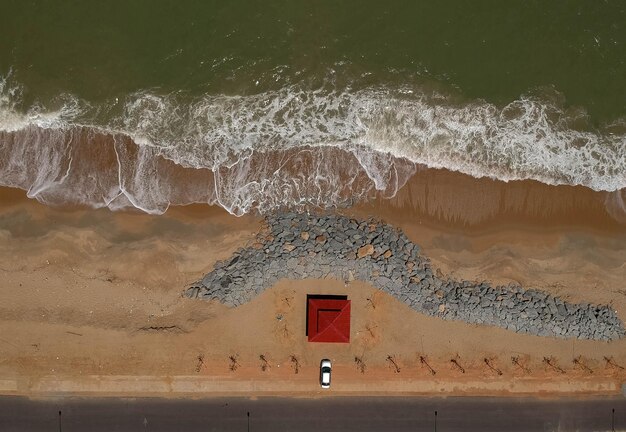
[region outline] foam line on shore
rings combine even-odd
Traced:
[[[66,172],[71,175],[68,161],[93,167],[95,162],[72,157],[75,146],[99,148],[97,141],[112,140],[123,143],[124,148],[137,147],[128,158],[119,157],[119,171],[134,170],[135,184],[127,192],[120,178],[119,189],[97,199],[87,200],[87,205],[134,206],[150,213],[163,212],[169,202],[183,202],[185,197],[161,198],[171,179],[160,175],[158,159],[163,158],[182,168],[208,171],[218,178],[221,191],[237,197],[214,197],[235,215],[245,213],[256,207],[263,211],[277,205],[278,195],[266,192],[269,186],[277,190],[288,188],[291,205],[307,202],[341,206],[341,196],[328,196],[323,183],[330,189],[349,189],[358,171],[373,185],[370,189],[393,196],[418,166],[446,169],[475,177],[510,181],[532,179],[549,185],[580,185],[598,191],[614,192],[626,188],[626,135],[620,122],[598,129],[590,128],[583,111],[566,110],[556,102],[524,96],[502,107],[478,100],[459,102],[448,96],[427,93],[424,89],[403,87],[393,88],[374,87],[355,90],[332,88],[307,89],[294,86],[247,96],[205,95],[189,99],[180,94],[160,95],[145,91],[129,95],[122,101],[106,101],[95,105],[65,93],[53,99],[57,110],[48,109],[40,103],[21,108],[22,88],[6,78],[0,79],[0,184],[25,188],[33,196],[52,187],[59,191]],[[317,158],[318,169],[307,173],[317,180],[308,185],[296,173],[276,171],[281,166],[264,163],[262,155],[296,154],[308,151],[318,154],[343,154],[348,157],[344,164]],[[22,171],[32,179],[24,184]],[[66,188],[66,196],[76,192]],[[332,175],[339,168],[341,176]]]
[[[28,196],[48,205],[84,205],[96,208],[107,207],[114,210],[136,208],[151,214],[163,214],[170,206],[198,203],[217,205],[238,216],[257,211],[264,213],[283,208],[301,209],[343,207],[380,200],[382,207],[407,208],[416,215],[469,225],[484,223],[502,214],[539,219],[562,215],[575,222],[587,223],[594,218],[596,227],[626,222],[626,189],[613,192],[595,192],[585,187],[551,186],[532,181],[506,183],[484,178],[478,179],[458,173],[429,169],[404,159],[359,148],[348,151],[334,147],[312,147],[251,153],[246,157],[216,170],[184,167],[166,158],[151,147],[139,146],[127,137],[97,133],[87,128],[73,129],[68,133],[52,129],[28,128],[14,133],[0,133],[0,184],[27,190]]]

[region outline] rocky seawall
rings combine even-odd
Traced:
[[[496,326],[520,333],[554,337],[602,340],[616,340],[626,335],[623,323],[609,306],[584,303],[570,303],[535,289],[525,289],[517,285],[493,286],[489,283],[447,279],[433,274],[429,259],[420,253],[420,247],[412,242],[399,230],[378,220],[357,220],[338,215],[314,215],[286,212],[266,217],[266,227],[257,237],[256,242],[249,247],[237,250],[229,260],[216,263],[213,270],[184,292],[187,297],[218,301],[232,307],[246,303],[281,279],[334,278],[349,281],[358,279],[394,296],[418,312],[444,319]]]

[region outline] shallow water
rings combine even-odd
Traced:
[[[534,1],[503,5],[496,2],[469,3],[457,1],[430,3],[331,2],[301,3],[273,1],[254,6],[245,2],[187,2],[184,6],[166,2],[34,4],[9,1],[0,22],[0,185],[23,188],[31,197],[50,204],[83,204],[114,209],[135,207],[150,213],[163,213],[170,205],[202,202],[220,205],[235,215],[284,207],[349,205],[379,194],[390,199],[424,166],[507,181],[529,179],[552,185],[576,185],[613,194],[606,200],[617,221],[623,219],[626,182],[626,100],[623,89],[626,72],[626,11],[622,2],[550,4]]]

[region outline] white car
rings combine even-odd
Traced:
[[[322,388],[329,388],[331,381],[331,361],[327,359],[323,359],[320,364],[320,383]]]

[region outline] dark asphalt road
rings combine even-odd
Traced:
[[[437,431],[508,431],[610,431],[612,427],[612,410],[614,409],[615,430],[626,430],[626,398],[580,400],[576,399],[547,400],[498,398],[425,398],[373,397],[367,398],[345,397],[313,399],[261,398],[255,400],[240,398],[220,398],[200,400],[173,400],[142,398],[116,399],[112,398],[94,399],[69,398],[32,400],[14,397],[0,397],[0,431],[56,432],[61,428],[62,432],[163,431],[248,431],[247,413],[250,412],[249,431],[299,431],[435,431],[435,411],[437,411]]]

